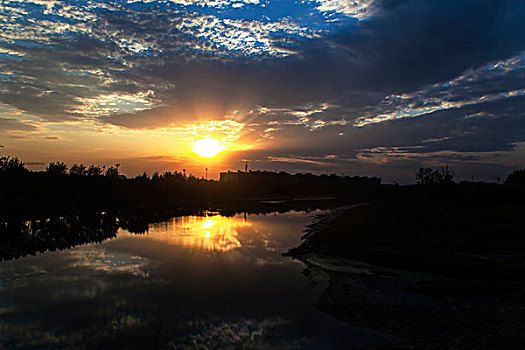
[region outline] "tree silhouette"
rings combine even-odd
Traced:
[[[415,175],[416,179],[416,183],[419,185],[427,185],[434,184],[436,181],[435,172],[430,168],[420,168],[416,171]]]
[[[455,175],[449,168],[447,164],[446,166],[441,168],[440,173],[440,184],[449,185],[454,183],[453,179]]]
[[[432,185],[445,185],[455,183],[453,182],[454,174],[450,170],[447,165],[439,170],[434,170],[430,168],[421,168],[416,171],[415,175],[416,179],[416,183],[419,185],[431,186]]]
[[[8,156],[3,156],[5,157],[0,157],[0,172],[5,173],[13,173],[28,172],[27,167],[26,169],[24,163],[17,158],[15,157],[12,158]]]
[[[87,170],[87,175],[90,176],[101,176],[102,174],[102,170],[100,167],[93,165],[91,165]]]
[[[134,179],[141,180],[149,180],[149,178],[146,172],[144,172],[141,174],[136,176]]]
[[[525,169],[520,169],[522,170],[517,170],[508,175],[504,183],[505,185],[510,186],[525,186]]]
[[[110,166],[106,171],[105,176],[108,177],[112,178],[116,178],[119,176],[118,169],[116,167]]]
[[[51,162],[46,169],[46,172],[53,175],[63,175],[67,173],[67,165],[63,162]]]
[[[70,168],[69,173],[71,175],[87,175],[88,173],[87,168],[84,164],[80,163],[81,164],[75,164]]]

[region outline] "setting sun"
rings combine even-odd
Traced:
[[[221,145],[219,141],[215,139],[202,139],[196,141],[193,145],[193,149],[196,154],[202,157],[206,158],[210,158],[214,157],[219,153],[225,150],[225,146]]]

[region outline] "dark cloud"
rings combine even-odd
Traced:
[[[358,29],[352,29],[350,33],[341,33],[332,38],[342,49],[352,52],[355,64],[359,69],[349,73],[356,74],[359,84],[372,90],[406,91],[422,85],[451,79],[468,69],[482,65],[488,61],[504,59],[517,53],[525,47],[525,25],[518,14],[524,12],[525,6],[524,2],[495,0],[489,1],[470,0],[458,2],[453,0],[439,1],[383,1],[377,15],[359,25]]]

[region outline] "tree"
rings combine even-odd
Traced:
[[[141,180],[148,180],[149,178],[146,172],[144,172],[141,174],[136,176],[134,179]]]
[[[447,185],[452,184],[454,183],[453,179],[455,175],[449,168],[447,164],[446,166],[441,168],[440,178],[439,179],[441,184]]]
[[[434,170],[430,168],[421,168],[415,172],[416,181],[418,185],[423,185],[427,186],[432,185],[448,185],[453,183],[454,174],[450,170],[447,165],[439,170]]]
[[[51,162],[46,169],[46,172],[53,175],[63,175],[67,174],[67,165],[63,162]]]
[[[70,168],[69,173],[71,175],[87,175],[88,173],[87,168],[84,164],[80,163],[81,164],[75,164]]]
[[[520,169],[522,170],[517,170],[508,175],[504,183],[504,185],[511,186],[525,186],[525,169]]]
[[[100,167],[93,165],[91,165],[87,170],[87,175],[90,176],[101,176],[102,174],[102,170]]]
[[[112,178],[116,178],[119,176],[118,169],[116,167],[110,166],[106,171],[105,176],[108,177]]]
[[[439,174],[439,173],[430,168],[421,168],[416,171],[415,175],[417,184],[420,185],[429,185],[434,184],[437,182],[437,178]]]
[[[15,157],[11,158],[10,156],[3,156],[5,157],[0,157],[0,172],[3,173],[13,173],[28,172],[27,167],[26,169],[24,163],[17,158]]]

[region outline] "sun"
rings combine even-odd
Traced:
[[[225,147],[216,139],[207,138],[209,139],[201,139],[196,141],[193,145],[193,151],[198,155],[204,158],[213,158],[219,153],[225,150]]]

